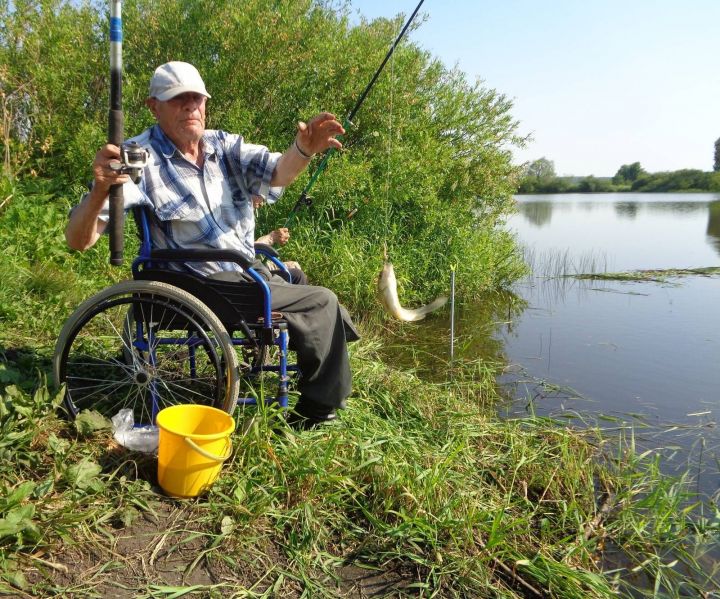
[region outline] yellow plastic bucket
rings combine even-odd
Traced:
[[[158,464],[158,483],[167,494],[178,497],[195,497],[207,490],[216,479],[225,460],[229,458],[232,452],[232,444],[230,436],[236,426],[233,419],[227,412],[208,406],[191,404],[171,406],[160,411],[157,416],[157,425],[159,429]]]

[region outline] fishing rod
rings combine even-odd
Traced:
[[[122,109],[122,35],[121,0],[110,0],[110,101],[108,121],[108,143],[121,147],[124,137],[124,117]],[[111,186],[109,193],[109,230],[110,264],[115,266],[123,264],[124,241],[123,237],[124,225],[124,201],[122,183]]]
[[[124,144],[124,116],[122,108],[122,25],[121,8],[122,0],[110,0],[110,102],[108,118],[108,143],[120,147],[120,161],[111,161],[109,167],[123,174],[128,174],[133,182],[139,182],[148,157],[147,151],[135,142]],[[110,264],[115,266],[122,265],[124,248],[124,207],[123,184],[112,185],[109,192],[109,228]]]
[[[368,84],[358,99],[355,105],[345,118],[342,127],[346,129],[353,124],[352,120],[381,73],[383,69],[406,32],[425,0],[420,0],[416,7],[390,48],[385,57]],[[310,206],[312,201],[308,194],[310,190],[320,175],[325,169],[330,158],[335,152],[336,148],[330,148],[325,154],[322,160],[312,175],[292,209],[285,222],[284,227],[288,227],[298,210],[303,206]]]

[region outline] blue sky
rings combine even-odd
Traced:
[[[527,149],[515,152],[516,163],[543,157],[553,160],[557,174],[612,176],[622,164],[638,161],[650,172],[688,168],[712,170],[715,139],[720,138],[720,0],[445,0],[425,0],[421,10],[427,19],[410,38],[451,66],[456,64],[474,80],[478,78],[514,101],[513,116],[520,121],[520,133],[534,136]],[[418,0],[351,0],[352,12],[370,18],[412,13]]]

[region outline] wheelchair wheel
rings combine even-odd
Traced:
[[[214,313],[194,296],[176,287],[156,281],[125,281],[102,291],[80,305],[65,323],[57,341],[53,362],[55,383],[66,385],[65,405],[74,418],[81,410],[94,409],[109,419],[125,407],[133,410],[136,425],[154,424],[156,414],[166,406],[188,403],[211,405],[232,413],[235,408],[239,385],[239,373],[237,356],[227,331]]]

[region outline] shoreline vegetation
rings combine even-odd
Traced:
[[[3,431],[13,442],[13,462],[4,459],[3,475],[15,477],[11,492],[4,497],[2,591],[33,598],[61,594],[102,597],[125,590],[155,598],[194,593],[206,596],[357,596],[364,577],[406,596],[544,596],[567,597],[611,596],[620,585],[597,574],[595,561],[603,544],[615,541],[632,548],[642,569],[669,582],[675,575],[671,564],[660,555],[646,556],[642,542],[667,544],[664,531],[650,532],[652,517],[636,514],[630,523],[628,506],[641,495],[663,505],[652,509],[674,531],[673,546],[679,548],[688,525],[678,515],[684,484],[659,477],[647,456],[637,456],[627,444],[610,472],[594,460],[594,433],[571,433],[551,422],[532,418],[507,422],[484,416],[478,389],[491,390],[490,382],[456,383],[451,389],[426,383],[381,364],[374,354],[378,340],[367,340],[353,355],[358,391],[341,425],[298,437],[277,429],[277,414],[260,414],[242,437],[235,437],[235,454],[207,497],[192,501],[172,501],[158,493],[152,475],[152,459],[120,449],[100,425],[72,426],[56,417],[57,400],[41,386],[32,395],[10,385],[3,394]],[[634,472],[643,462],[651,467],[641,478]],[[704,531],[692,527],[693,541]],[[633,540],[630,524],[641,529]]]
[[[533,249],[523,248],[523,257],[534,277],[549,279],[610,280],[633,282],[650,282],[667,283],[674,279],[690,276],[717,277],[720,273],[720,267],[714,266],[686,268],[642,269],[619,272],[609,272],[607,256],[600,252],[589,252],[573,259],[570,255],[569,249],[538,252]]]
[[[671,596],[715,587],[704,555],[714,547],[720,520],[695,500],[689,475],[673,478],[660,473],[658,453],[636,449],[634,429],[610,436],[593,426],[577,431],[549,418],[497,419],[495,377],[502,365],[485,362],[455,364],[447,381],[431,383],[381,360],[382,341],[371,322],[363,322],[363,340],[352,347],[355,393],[339,424],[298,435],[285,428],[279,414],[270,410],[237,412],[239,435],[234,435],[234,454],[207,496],[183,502],[165,497],[156,485],[154,458],[125,450],[113,441],[108,424],[88,415],[72,424],[58,415],[63,390],[49,391],[45,383],[49,364],[48,349],[39,345],[2,351],[0,474],[3,486],[0,532],[0,593],[23,597],[70,595],[104,597],[125,592],[144,597],[296,597],[307,596],[356,597],[384,588],[378,596],[577,597],[610,597],[656,586]]]
[[[93,2],[55,2],[0,5],[0,75],[3,169],[0,178],[0,572],[0,595],[19,597],[358,597],[362,596],[419,597],[588,598],[631,594],[677,597],[718,589],[717,569],[708,553],[717,543],[720,513],[693,494],[692,476],[669,477],[660,473],[658,452],[638,450],[633,428],[609,436],[593,425],[578,431],[548,418],[499,419],[495,410],[502,399],[494,379],[504,366],[488,360],[448,364],[446,380],[430,382],[382,357],[383,328],[406,326],[383,321],[373,290],[387,241],[405,302],[422,302],[444,290],[450,268],[456,269],[457,293],[468,301],[507,288],[528,270],[513,237],[496,226],[511,210],[520,175],[507,148],[522,145],[507,98],[450,70],[410,41],[396,49],[392,74],[379,80],[339,155],[315,188],[316,199],[298,218],[283,256],[300,261],[312,281],[329,284],[360,322],[364,339],[351,347],[355,389],[338,425],[294,435],[272,409],[236,414],[240,424],[233,455],[207,496],[183,502],[163,496],[155,482],[155,459],[118,448],[105,423],[89,414],[72,423],[59,410],[63,391],[50,386],[52,351],[62,323],[85,298],[129,275],[129,267],[110,268],[106,243],[80,254],[67,250],[63,234],[68,211],[86,187],[93,155],[105,138],[108,29],[106,16]],[[124,6],[124,39],[130,48],[125,71],[126,131],[138,132],[151,121],[142,104],[150,68],[172,57],[197,64],[213,96],[208,125],[246,133],[250,141],[286,148],[298,121],[324,107],[341,115],[365,85],[403,19],[380,19],[351,26],[348,13],[308,0],[230,3],[137,0]],[[260,232],[284,220],[293,200],[287,199],[260,216]],[[138,242],[126,224],[126,256],[133,256]],[[294,200],[304,181],[285,192]],[[203,44],[186,43],[202,30]]]
[[[240,412],[233,456],[207,497],[182,502],[165,497],[156,485],[154,459],[116,446],[106,424],[89,416],[69,423],[57,409],[63,393],[47,386],[56,331],[78,302],[125,273],[108,267],[106,246],[82,255],[66,250],[60,241],[69,198],[61,198],[35,182],[28,188],[14,187],[11,201],[0,214],[0,238],[7,253],[2,265],[0,352],[0,506],[0,593],[21,597],[104,596],[126,592],[136,596],[280,597],[358,597],[380,588],[379,596],[576,597],[610,597],[657,588],[670,597],[719,588],[711,556],[720,527],[718,509],[694,495],[691,474],[672,478],[660,472],[660,452],[639,450],[632,427],[609,434],[590,424],[581,431],[547,418],[498,419],[495,377],[504,366],[486,359],[447,365],[447,379],[429,381],[382,358],[383,328],[410,326],[378,322],[377,310],[361,323],[364,339],[353,346],[354,392],[338,426],[296,435],[285,429],[272,411],[263,411],[248,425]],[[38,222],[44,222],[54,243],[35,244]]]
[[[697,276],[714,277],[720,275],[720,267],[699,267],[697,268],[673,269],[654,269],[619,272],[568,274],[563,276],[579,279],[602,280],[610,280],[636,282],[650,282],[667,283],[672,278],[679,278],[687,276]]]
[[[600,193],[646,192],[651,193],[674,192],[720,192],[720,171],[707,172],[696,169],[683,169],[675,171],[650,173],[646,172],[638,162],[621,166],[613,177],[577,176],[556,176],[553,162],[544,158],[526,164],[518,189],[518,194]]]

